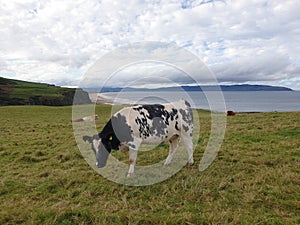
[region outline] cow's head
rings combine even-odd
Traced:
[[[83,136],[83,141],[87,141],[92,144],[91,145],[92,149],[95,154],[96,158],[96,166],[99,168],[103,168],[106,164],[109,155],[112,149],[118,150],[119,146],[119,141],[115,135],[116,134],[103,134],[99,133],[98,135],[90,136]]]

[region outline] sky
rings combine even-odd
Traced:
[[[173,44],[197,56],[214,74],[220,84],[263,84],[285,86],[300,91],[300,5],[298,0],[194,0],[148,0],[144,1],[138,0],[119,1],[109,0],[12,0],[0,2],[0,76],[15,79],[49,83],[62,86],[78,86],[88,70],[100,59],[107,54],[121,47],[131,43],[148,42],[160,42]],[[115,86],[124,85],[124,79],[131,76],[133,80],[145,75],[150,76],[154,74],[164,77],[168,73],[178,77],[178,73],[169,66],[152,63],[125,68],[120,75],[114,82]],[[177,79],[177,83],[188,84],[188,79]],[[151,85],[151,79],[146,79],[140,85]]]

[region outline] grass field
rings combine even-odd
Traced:
[[[18,223],[29,224],[300,224],[300,112],[241,114],[227,118],[226,135],[218,156],[211,166],[203,172],[199,172],[198,166],[210,134],[210,112],[199,111],[201,126],[201,136],[195,152],[195,166],[185,167],[175,175],[164,182],[149,186],[139,187],[131,187],[114,183],[97,174],[86,162],[78,149],[74,139],[71,120],[72,107],[19,106],[0,107],[1,120],[0,129],[0,224],[14,224]],[[110,116],[110,106],[97,106],[96,113],[101,116],[96,125],[101,128]],[[141,165],[148,157],[141,155],[137,160]],[[167,146],[161,146],[160,150],[167,154]],[[127,158],[127,153],[122,153],[122,157]]]

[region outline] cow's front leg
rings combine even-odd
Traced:
[[[183,143],[188,153],[188,163],[189,165],[193,165],[194,164],[193,153],[193,147],[192,136],[188,134],[183,134],[182,137]]]
[[[127,176],[127,177],[131,177],[133,175],[134,171],[135,163],[136,165],[137,153],[138,151],[136,149],[132,148],[130,148],[129,153],[129,157],[130,163],[129,170]]]
[[[178,135],[174,135],[170,140],[169,142],[170,142],[169,150],[169,154],[164,164],[166,166],[170,164],[172,159],[173,159],[175,153],[178,146],[179,138],[179,136]]]

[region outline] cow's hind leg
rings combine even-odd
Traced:
[[[188,162],[191,166],[192,165],[194,164],[193,153],[193,147],[192,136],[188,134],[184,134],[183,136],[182,134],[182,140],[185,148],[186,148],[188,155]]]
[[[175,136],[171,138],[169,142],[170,142],[169,150],[169,154],[164,164],[166,166],[170,164],[172,159],[173,158],[177,148],[178,147],[179,137],[180,136],[176,135]]]
[[[132,176],[134,172],[134,168],[136,163],[137,155],[138,151],[136,149],[132,148],[130,148],[129,153],[129,157],[130,163],[129,170],[127,174],[127,177],[131,177]]]
[[[138,150],[142,141],[140,139],[136,139],[132,142],[128,143],[129,147],[129,156],[130,164],[129,169],[127,175],[127,177],[131,177],[132,176],[134,172],[134,168],[136,163],[138,152]]]

